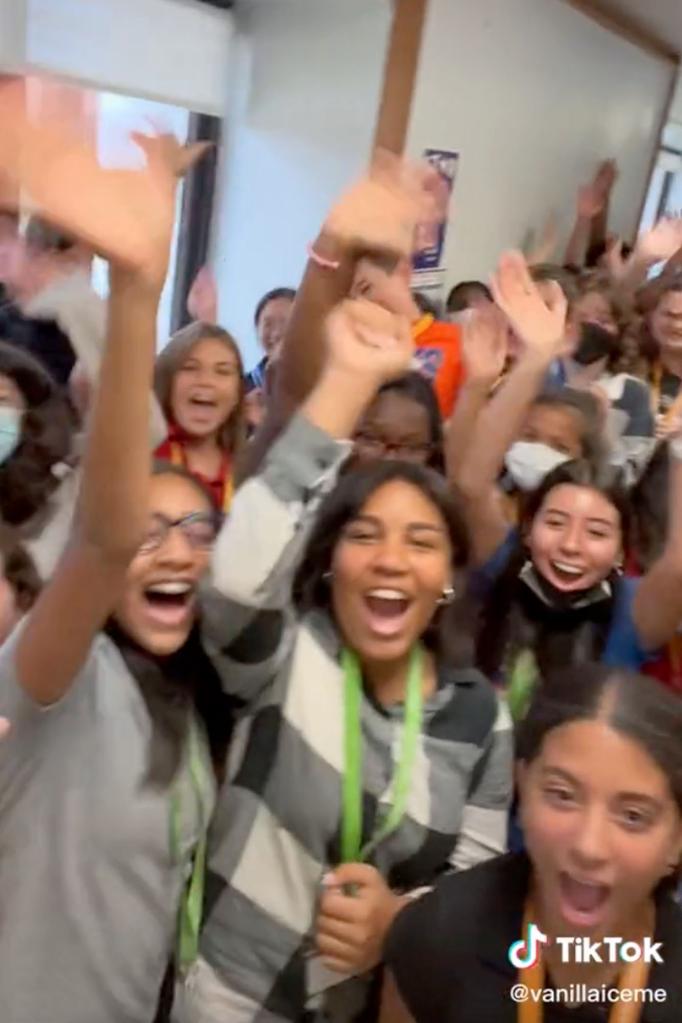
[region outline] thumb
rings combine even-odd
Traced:
[[[357,863],[348,863],[337,866],[331,873],[326,874],[323,880],[325,887],[343,887],[349,885],[353,885],[363,888],[376,886],[378,881],[383,884],[383,880],[377,869],[367,864]]]
[[[552,281],[548,283],[547,294],[548,300],[547,302],[548,308],[553,312],[559,313],[565,316],[567,308],[567,301],[566,296],[560,284],[556,281]]]
[[[5,717],[0,717],[0,739],[4,738],[10,730],[10,723]]]
[[[210,141],[201,141],[185,145],[180,151],[176,168],[176,173],[178,177],[183,177],[189,169],[201,160],[210,151],[215,148],[215,144]]]

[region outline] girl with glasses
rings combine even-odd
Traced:
[[[87,241],[111,264],[111,289],[107,345],[89,426],[78,511],[68,548],[29,613],[3,646],[0,658],[0,716],[10,723],[0,749],[0,984],[3,1019],[69,1023],[152,1023],[169,958],[192,959],[201,909],[204,837],[214,800],[214,762],[224,753],[230,716],[194,629],[198,582],[206,569],[216,523],[212,498],[182,467],[160,466],[149,473],[149,383],[153,370],[158,304],[167,270],[175,204],[175,179],[195,157],[170,138],[138,139],[148,160],[144,171],[104,171],[85,144],[41,128],[40,136],[23,118],[21,99],[5,88],[0,95],[3,122],[12,123],[17,151],[0,148],[0,170],[19,181],[43,207],[45,217]]]

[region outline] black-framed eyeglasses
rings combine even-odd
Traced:
[[[172,520],[160,514],[154,515],[144,539],[139,548],[140,553],[149,553],[160,548],[165,542],[171,530],[180,529],[191,548],[195,550],[210,550],[215,542],[220,526],[220,517],[216,514],[198,512],[188,515],[176,520]]]
[[[433,444],[416,442],[392,443],[380,437],[361,433],[357,433],[354,438],[355,445],[370,457],[378,458],[389,456],[406,461],[419,462],[426,461],[434,450]]]

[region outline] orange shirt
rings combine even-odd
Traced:
[[[433,316],[425,314],[413,326],[412,331],[416,349],[416,356],[420,364],[421,371],[432,383],[443,418],[447,419],[452,414],[457,396],[463,381],[463,367],[461,353],[461,330],[458,325],[434,320]]]

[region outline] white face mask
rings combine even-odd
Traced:
[[[20,443],[23,413],[11,406],[0,406],[0,464],[6,462],[12,455]]]
[[[521,491],[528,492],[535,490],[542,482],[547,475],[559,466],[570,460],[568,456],[543,443],[518,441],[511,446],[505,457],[505,465],[515,484]]]

